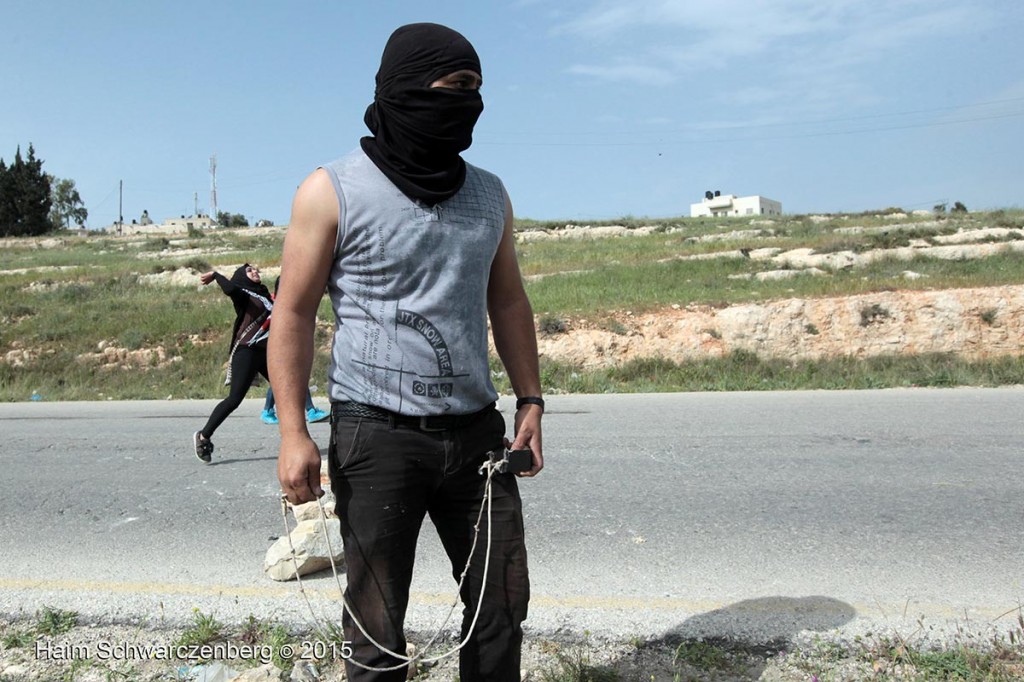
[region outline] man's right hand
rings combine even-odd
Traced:
[[[310,437],[295,436],[291,438],[282,438],[278,461],[278,477],[284,494],[289,502],[295,505],[313,501],[322,496],[324,492],[320,484],[321,472],[321,455],[318,447]]]

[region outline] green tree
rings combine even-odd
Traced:
[[[43,160],[35,158],[34,148],[30,143],[27,157],[23,159],[19,145],[13,163],[7,167],[0,158],[0,236],[25,236],[40,235],[52,231],[54,227],[48,215],[51,207],[50,190],[50,177],[42,171]]]
[[[951,208],[951,213],[967,213],[968,211],[967,207],[960,201],[956,201],[952,209]]]
[[[50,219],[55,227],[68,229],[72,222],[83,226],[88,216],[88,212],[72,179],[62,179],[51,176],[51,202]]]
[[[0,236],[6,236],[14,233],[12,228],[17,222],[17,213],[14,201],[15,192],[14,189],[14,175],[4,162],[0,157]]]
[[[243,214],[230,214],[232,213],[222,211],[217,213],[217,224],[223,227],[248,227],[249,225],[248,221]]]

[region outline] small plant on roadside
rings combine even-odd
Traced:
[[[261,620],[250,614],[243,624],[239,637],[242,642],[252,645],[269,646],[272,652],[271,659],[276,667],[286,672],[290,672],[293,665],[292,658],[281,658],[281,648],[285,645],[292,645],[292,638],[285,627],[281,624]]]
[[[820,333],[818,328],[812,323],[806,324],[804,329],[806,334],[813,335],[817,335]]]
[[[68,668],[63,673],[61,680],[63,682],[75,682],[78,678],[79,673],[83,670],[91,668],[93,666],[93,662],[88,659],[82,658],[72,660]]]
[[[560,649],[554,653],[555,662],[539,672],[539,682],[618,682],[620,676],[615,671],[606,667],[593,665],[585,643],[574,645],[567,650]]]
[[[16,629],[6,633],[0,641],[5,649],[23,648],[29,646],[34,642],[35,638],[34,634],[28,630]]]
[[[244,622],[238,636],[239,641],[248,644],[256,644],[261,640],[269,625],[266,621],[263,621],[250,614]]]
[[[290,672],[294,664],[294,657],[288,657],[282,658],[281,653],[282,648],[286,645],[292,645],[293,639],[283,625],[275,624],[268,629],[262,639],[262,643],[271,647],[272,651],[272,661],[274,665],[285,672]]]
[[[69,631],[77,624],[79,615],[75,612],[62,610],[47,606],[44,606],[41,611],[37,613],[36,631],[40,634],[52,636],[63,634]]]
[[[995,324],[997,316],[997,309],[993,308],[989,308],[981,312],[980,316],[981,320],[987,324],[987,325],[992,326]]]
[[[673,659],[673,666],[683,665],[703,671],[727,670],[731,665],[731,658],[725,649],[715,644],[700,640],[683,641],[676,649]]]
[[[340,643],[346,641],[344,631],[341,625],[333,621],[329,621],[316,631],[317,637],[322,641],[330,643]]]
[[[104,680],[107,682],[113,682],[117,681],[130,682],[140,679],[138,671],[131,665],[126,664],[120,667],[123,669],[111,668],[104,672]]]
[[[205,645],[223,639],[224,625],[215,619],[213,615],[204,614],[196,607],[193,611],[193,623],[183,631],[181,635],[176,641],[176,645],[185,646]]]
[[[803,657],[801,668],[809,671],[812,666],[825,678],[830,671],[843,664],[867,666],[865,673],[870,669],[870,679],[885,682],[908,679],[929,682],[952,680],[964,682],[1010,682],[1024,679],[1024,616],[1018,613],[1017,624],[1004,636],[996,636],[985,642],[970,634],[960,632],[951,640],[941,645],[916,644],[913,637],[897,635],[866,639],[858,638],[859,651],[845,652],[839,645],[830,643],[817,643],[813,654]],[[924,623],[919,621],[919,632],[924,630]]]

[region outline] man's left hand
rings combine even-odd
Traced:
[[[533,466],[529,471],[516,474],[522,477],[533,477],[543,469],[544,464],[542,447],[541,426],[541,418],[543,414],[543,409],[536,405],[528,404],[517,410],[515,417],[515,439],[509,447],[514,450],[525,449],[531,450],[533,457]]]

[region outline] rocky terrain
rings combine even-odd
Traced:
[[[672,305],[651,312],[609,311],[599,319],[582,316],[564,318],[550,328],[538,317],[540,353],[547,358],[586,368],[603,368],[640,358],[663,358],[677,361],[722,356],[738,350],[795,360],[850,355],[860,357],[899,354],[949,353],[974,360],[1024,352],[1024,283],[1001,286],[926,290],[897,289],[847,296],[778,299],[724,306]],[[523,664],[525,679],[545,680],[550,669],[576,663],[592,671],[617,673],[620,679],[773,680],[780,682],[813,679],[810,671],[824,669],[835,680],[900,679],[914,676],[886,658],[884,646],[873,659],[846,658],[837,667],[835,650],[819,651],[819,643],[808,642],[785,653],[737,650],[709,669],[682,661],[675,643],[591,642],[579,637],[569,643],[534,637],[527,641]],[[729,229],[693,238],[712,247],[701,253],[675,256],[679,259],[748,258],[765,266],[752,277],[761,281],[808,277],[828,277],[837,270],[855,269],[883,259],[908,261],[922,255],[937,259],[962,260],[1024,251],[1024,228],[984,226],[944,234],[937,220],[909,220],[897,213],[883,227],[852,225],[831,230],[838,235],[935,231],[896,248],[818,251],[808,248],[786,250],[770,245],[778,224],[769,220],[749,222],[750,229]],[[178,641],[183,633],[152,623],[124,624],[82,623],[64,634],[44,636],[32,631],[31,613],[20,620],[0,621],[0,680],[149,680],[198,679],[202,669],[198,661],[141,659],[129,661],[45,661],[34,654],[38,642],[70,643],[98,650],[100,642],[122,642],[135,649]],[[182,363],[182,358],[163,346],[128,349],[106,339],[77,359],[88,366],[107,369],[148,369]],[[521,244],[558,240],[625,239],[657,233],[661,227],[567,226],[518,232]],[[235,250],[191,248],[188,240],[171,240],[165,250],[138,254],[139,262],[220,256],[240,264],[246,255]],[[171,265],[164,271],[139,274],[138,283],[148,287],[198,288],[196,268]],[[56,279],[76,266],[0,269],[0,275],[31,275],[38,278],[24,288],[43,293],[67,285]],[[15,369],[38,361],[41,353],[52,353],[14,339],[7,348],[0,347],[0,361]],[[225,661],[248,680],[290,678],[272,665],[256,666],[252,660]],[[339,666],[321,666],[319,673],[301,667],[290,679],[342,680]],[[419,679],[453,679],[456,670],[451,661],[422,671]],[[1024,679],[1020,653],[1002,662],[1007,679]],[[64,238],[35,241],[34,249],[60,249]],[[193,347],[220,341],[195,335],[186,339]],[[289,567],[268,554],[267,572]],[[701,664],[707,663],[716,650],[710,646],[701,652]],[[271,281],[279,272],[275,267],[263,267],[263,276]],[[909,283],[922,275],[908,269],[902,276]],[[26,242],[0,240],[0,249]],[[735,249],[735,242],[749,243],[751,248]],[[268,231],[252,231],[248,236],[264,235]],[[234,266],[220,264],[222,272]]]
[[[674,305],[650,312],[611,311],[598,320],[581,317],[561,320],[557,330],[546,329],[538,319],[540,353],[547,358],[587,368],[601,368],[639,358],[665,358],[676,362],[724,355],[741,349],[765,357],[812,360],[842,355],[861,357],[895,354],[951,353],[967,359],[982,359],[1024,351],[1024,284],[979,288],[923,290],[919,287],[851,296],[783,299],[718,307],[703,305]],[[940,221],[897,213],[884,216],[887,224],[876,226],[851,225],[831,228],[831,234],[854,238],[875,234],[912,234],[902,247],[817,253],[811,248],[782,249],[770,245],[778,227],[774,220],[753,220],[743,229],[725,229],[687,241],[711,243],[744,241],[753,248],[732,248],[675,256],[669,260],[749,258],[765,268],[750,277],[760,281],[829,276],[836,271],[860,268],[882,260],[909,261],[920,255],[939,260],[977,259],[1000,253],[1024,253],[1024,228],[984,225],[949,233]],[[104,340],[79,360],[97,366],[138,368],[167,366],[181,360],[162,347],[127,349]],[[569,225],[555,229],[527,229],[515,234],[520,244],[560,240],[627,239],[656,233],[664,227],[584,226]],[[208,257],[237,253],[223,246],[205,251],[187,240],[169,239],[164,250],[137,254],[142,261],[188,257]],[[138,276],[139,284],[156,287],[198,287],[195,268],[181,266]],[[15,341],[0,359],[16,367],[32,361],[39,351]],[[46,278],[69,267],[38,268],[41,279],[28,287],[39,291],[61,285]],[[45,239],[35,244],[38,249],[60,249],[64,239]],[[837,222],[828,216],[809,216],[811,223]],[[272,265],[263,271],[268,282],[280,273]],[[908,269],[902,276],[909,282],[923,276]],[[26,272],[21,270],[0,270],[0,275]],[[249,230],[241,236],[269,233]],[[229,271],[235,265],[220,265],[220,270]],[[194,344],[208,342],[196,336]]]
[[[618,313],[614,331],[609,331],[607,321],[596,325],[584,319],[567,321],[565,333],[542,334],[539,341],[540,352],[547,357],[586,367],[604,367],[638,358],[668,358],[678,362],[705,357],[718,357],[736,350],[750,351],[762,357],[781,357],[796,360],[848,355],[859,357],[893,354],[952,353],[972,360],[1021,352],[1024,347],[1024,285],[969,289],[885,292],[844,297],[815,299],[793,299],[715,308],[708,306],[675,307],[649,314]]]

